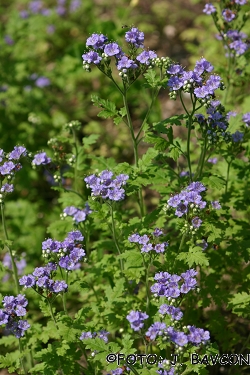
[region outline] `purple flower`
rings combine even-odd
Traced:
[[[152,234],[156,237],[158,237],[162,235],[163,233],[163,231],[161,229],[157,228],[156,227]]]
[[[55,26],[51,24],[52,25],[48,25],[47,28],[47,33],[50,34],[54,34],[55,30]]]
[[[73,216],[76,212],[77,214],[78,209],[75,207],[73,206],[70,206],[66,207],[63,211],[66,215],[71,216]]]
[[[183,67],[181,65],[177,64],[174,64],[170,66],[167,70],[168,73],[172,75],[182,74],[184,71]]]
[[[210,15],[215,12],[216,12],[216,8],[210,3],[206,4],[203,10],[204,13],[208,15]]]
[[[229,44],[229,46],[233,51],[234,49],[237,55],[241,55],[245,53],[249,47],[249,45],[240,40],[237,40],[233,41],[233,42]]]
[[[30,329],[30,324],[26,321],[28,320],[20,320],[18,323],[18,329],[19,327],[22,331],[26,331],[29,327]]]
[[[33,160],[32,163],[34,165],[45,165],[50,163],[51,162],[51,158],[48,157],[45,152],[40,152],[42,153],[39,153],[35,155]]]
[[[155,339],[158,335],[162,335],[164,329],[165,331],[166,327],[165,323],[157,322],[155,322],[150,326],[148,330],[145,334],[146,336],[150,338],[150,340],[155,340]]]
[[[214,209],[221,209],[221,205],[220,204],[218,201],[212,201],[211,204]]]
[[[128,237],[128,240],[132,243],[139,243],[140,238],[139,234],[135,233],[136,234],[132,234],[132,235]]]
[[[189,342],[190,342],[195,345],[197,345],[201,343],[205,344],[210,340],[210,336],[209,331],[204,331],[204,330],[200,328],[196,328],[195,326],[187,326],[190,332],[187,336]]]
[[[14,191],[14,186],[13,184],[9,184],[8,183],[4,184],[1,188],[0,191],[3,192],[9,193]]]
[[[63,281],[56,280],[53,284],[52,287],[52,291],[55,293],[66,292],[68,287],[68,285]]]
[[[209,94],[213,95],[214,91],[220,87],[220,83],[221,79],[218,75],[210,75],[210,76],[206,82],[206,86],[208,87],[209,93]]]
[[[196,247],[197,246],[201,247],[203,251],[207,249],[208,245],[208,243],[203,239],[198,243],[196,243]]]
[[[129,43],[133,44],[136,48],[143,48],[144,37],[144,33],[139,31],[137,28],[134,27],[130,29],[132,30],[127,31],[125,35],[125,40]]]
[[[64,6],[60,5],[56,7],[56,12],[59,16],[63,16],[66,12],[66,8]]]
[[[128,68],[134,69],[138,67],[138,66],[134,61],[130,59],[126,56],[122,56],[120,60],[118,60],[117,67],[118,70],[125,69],[130,69]]]
[[[24,19],[27,19],[29,16],[29,12],[27,10],[23,10],[19,12],[20,17]]]
[[[0,167],[0,174],[5,175],[9,174],[14,170],[16,166],[15,165],[11,160],[10,162],[6,162],[1,166]]]
[[[97,52],[91,51],[87,53],[82,55],[83,60],[84,62],[89,64],[93,63],[97,65],[98,64],[100,63],[102,59],[98,54]]]
[[[105,330],[102,330],[97,333],[97,337],[103,340],[104,342],[108,342],[108,337],[106,337],[110,334],[109,332]]]
[[[72,0],[70,4],[70,5],[69,9],[71,13],[76,11],[76,10],[80,8],[81,4],[81,1],[79,0]]]
[[[247,1],[245,0],[234,0],[235,3],[239,5],[243,5],[247,3]]]
[[[173,320],[181,320],[183,316],[183,314],[180,309],[181,308],[176,308],[176,307],[164,304],[162,305],[161,305],[159,309],[159,313],[163,315],[167,314],[171,316]]]
[[[136,58],[136,60],[137,60],[142,64],[150,65],[150,63],[153,58],[157,58],[157,56],[155,52],[153,51],[144,51],[140,53]]]
[[[21,277],[19,280],[19,284],[25,286],[26,288],[33,287],[35,284],[36,279],[35,278],[33,275],[28,275]]]
[[[250,112],[247,113],[242,116],[242,119],[243,121],[247,127],[250,126]]]
[[[122,52],[122,51],[118,44],[116,43],[109,43],[105,45],[104,50],[105,55],[110,56],[115,56],[120,57]]]
[[[83,340],[88,338],[92,338],[93,336],[91,332],[89,331],[87,332],[82,332],[81,337],[80,335],[80,340]]]
[[[152,250],[153,250],[153,245],[150,243],[146,244],[141,247],[141,253],[145,253],[146,251],[146,253]]]
[[[9,317],[9,313],[8,315],[5,311],[4,313],[4,310],[0,309],[0,325],[3,325],[8,323]]]
[[[5,35],[4,37],[5,43],[9,45],[13,45],[14,44],[14,40],[8,35]]]
[[[194,72],[200,75],[205,72],[211,72],[214,68],[212,64],[208,62],[205,58],[201,58],[201,59],[197,61],[195,65]]]
[[[42,88],[50,85],[50,81],[49,78],[42,76],[38,78],[37,78],[35,82],[35,85],[38,87]]]
[[[232,138],[233,142],[241,142],[243,140],[244,134],[242,132],[236,131],[236,132],[232,134]]]
[[[31,1],[29,5],[30,10],[31,12],[37,14],[35,13],[39,13],[39,12],[42,8],[42,1],[38,0],[33,0],[35,1]]]
[[[213,158],[209,158],[207,161],[212,164],[216,164],[218,160],[219,159],[215,157]]]
[[[25,306],[27,306],[28,302],[24,295],[19,294],[17,297],[12,296],[8,296],[4,297],[3,302],[4,310],[0,310],[0,325],[6,324],[6,329],[15,335],[18,339],[24,335],[24,331],[28,329],[30,326],[27,321],[19,320],[18,318],[25,315],[26,311]]]
[[[236,16],[236,14],[232,11],[229,9],[224,9],[222,12],[222,16],[225,21],[227,22],[231,22]]]
[[[115,201],[121,200],[125,198],[125,191],[120,187],[126,184],[126,180],[130,177],[122,174],[114,178],[113,173],[109,171],[103,171],[100,175],[100,177],[93,175],[87,177],[83,180],[87,183],[87,185],[92,190],[91,195],[94,196],[100,197],[104,199],[109,199]]]
[[[108,40],[108,38],[102,34],[98,34],[94,33],[88,38],[86,42],[86,46],[90,46],[94,48],[95,49],[103,49],[106,41]]]
[[[111,374],[114,375],[121,375],[123,373],[123,369],[122,368],[118,368],[114,370],[111,370]]]
[[[21,146],[15,146],[13,151],[11,151],[8,157],[9,160],[19,160],[21,156],[25,156],[27,155],[27,151],[25,147]]]
[[[202,86],[194,89],[194,92],[197,98],[205,98],[209,95],[210,91],[208,87],[209,86],[204,85],[206,86]]]
[[[138,311],[132,311],[126,316],[127,320],[130,322],[131,328],[135,331],[139,331],[142,327],[143,329],[144,324],[143,320],[147,319],[149,316],[145,313]]]
[[[202,222],[202,220],[198,217],[194,217],[192,220],[192,226],[195,228],[199,228],[201,226]]]
[[[162,253],[164,252],[166,247],[168,246],[168,242],[165,242],[161,244],[156,244],[154,247],[155,252],[158,253]]]

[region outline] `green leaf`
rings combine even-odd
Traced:
[[[172,116],[163,120],[163,121],[158,122],[153,124],[154,128],[159,132],[164,134],[168,134],[168,127],[167,129],[164,125],[168,124],[175,125],[179,126],[182,125],[182,121],[186,119],[187,117],[187,115],[181,114],[183,115],[178,115]]]
[[[95,106],[99,107],[104,109],[100,111],[98,115],[98,117],[101,117],[106,119],[109,118],[116,116],[119,114],[117,109],[115,103],[112,102],[108,100],[100,99],[97,95],[93,95],[92,94],[91,99]]]
[[[210,242],[214,242],[216,239],[221,238],[222,230],[217,226],[219,225],[214,225],[214,224],[209,222],[205,222],[203,225],[209,235],[207,241]]]
[[[239,316],[243,316],[245,317],[250,316],[250,294],[249,294],[245,292],[235,294],[230,300],[228,305],[230,309],[231,307],[233,311],[233,312]]]
[[[148,148],[148,150],[146,152],[139,161],[139,167],[141,170],[145,170],[149,165],[151,165],[152,160],[158,155],[158,153],[155,149],[151,148]]]
[[[229,133],[234,133],[238,130],[239,130],[242,124],[242,115],[240,114],[235,115],[237,116],[232,116],[230,117],[228,123],[229,121],[229,127],[228,125],[227,131],[231,132]]]
[[[90,338],[92,339],[87,338],[89,339],[83,339],[82,341],[86,346],[86,348],[92,350],[96,350],[100,352],[105,351],[107,351],[108,348],[107,345],[102,339],[98,338]]]
[[[195,247],[190,249],[188,253],[184,252],[181,252],[177,257],[177,259],[182,260],[189,265],[190,268],[193,264],[204,266],[208,266],[209,264],[209,262],[205,254],[199,246],[197,246]]]
[[[159,82],[159,78],[156,78],[156,73],[153,69],[149,69],[144,75],[145,79],[146,79],[149,86],[153,88],[158,86],[160,81]]]
[[[176,148],[175,147],[171,148],[171,149],[168,154],[168,156],[172,158],[173,159],[175,160],[173,161],[177,161],[180,155],[180,151]]]
[[[97,139],[101,136],[98,134],[92,134],[88,136],[84,136],[86,137],[82,138],[82,142],[84,147],[82,148],[88,148],[88,146],[89,146],[96,143]]]
[[[208,186],[214,189],[221,190],[224,188],[226,182],[225,181],[223,178],[215,175],[207,177],[203,177],[202,182],[206,186]]]

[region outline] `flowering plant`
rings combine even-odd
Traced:
[[[249,279],[248,274],[249,242],[247,198],[249,143],[250,112],[239,113],[241,100],[231,107],[233,84],[227,74],[238,68],[237,57],[248,57],[248,43],[242,29],[248,19],[244,10],[247,1],[235,1],[216,4],[206,3],[204,13],[211,16],[217,28],[226,51],[229,67],[226,75],[205,57],[199,57],[191,70],[173,59],[148,48],[144,32],[135,26],[124,27],[117,38],[95,31],[86,38],[85,48],[82,52],[83,76],[97,77],[110,84],[115,91],[105,91],[108,99],[92,94],[92,103],[98,108],[100,121],[114,134],[113,124],[117,127],[123,158],[111,149],[103,153],[103,138],[99,139],[94,123],[90,121],[91,135],[86,135],[80,120],[69,121],[57,134],[52,131],[46,147],[39,146],[36,152],[18,143],[10,152],[0,149],[0,166],[3,266],[1,271],[3,279],[2,306],[0,310],[1,343],[5,348],[0,357],[0,367],[22,374],[112,374],[137,375],[212,374],[211,364],[221,366],[222,352],[235,353],[238,349],[243,357],[248,351],[249,336],[242,334],[240,338],[236,327],[245,328],[249,314]],[[32,195],[33,212],[16,200],[15,204],[25,215],[19,220],[10,196],[15,198],[20,191],[18,176],[26,169],[31,171],[29,176],[44,176],[54,195],[45,199],[49,207],[44,213]],[[81,7],[80,2],[59,0],[52,10],[45,8],[45,2],[35,0],[20,15],[21,19],[47,17],[65,17]],[[157,98],[165,91],[179,113],[162,119],[157,116]],[[52,81],[45,75],[32,74],[29,78],[39,90],[48,88]],[[37,230],[37,219],[42,220],[48,234]],[[229,359],[228,375],[238,371],[240,362],[231,368]],[[41,125],[40,121],[34,113],[29,115],[34,124]],[[35,240],[30,244],[26,233],[31,231]],[[5,37],[9,48],[13,40]],[[140,96],[144,106],[137,106]],[[193,355],[200,360],[193,363]],[[249,371],[242,367],[242,373]]]

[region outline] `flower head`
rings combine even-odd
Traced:
[[[130,29],[132,30],[127,31],[125,35],[125,40],[129,43],[133,44],[136,48],[143,48],[144,37],[144,33],[138,30],[138,29],[134,27]]]

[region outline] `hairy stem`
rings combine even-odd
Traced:
[[[12,270],[14,280],[17,294],[19,294],[20,290],[19,282],[18,277],[18,273],[14,257],[14,255],[11,248],[7,245],[6,246],[7,248],[11,258]],[[7,241],[9,240],[7,230],[5,218],[4,208],[4,204],[2,201],[1,205],[2,221],[2,225],[5,237],[5,238]]]

